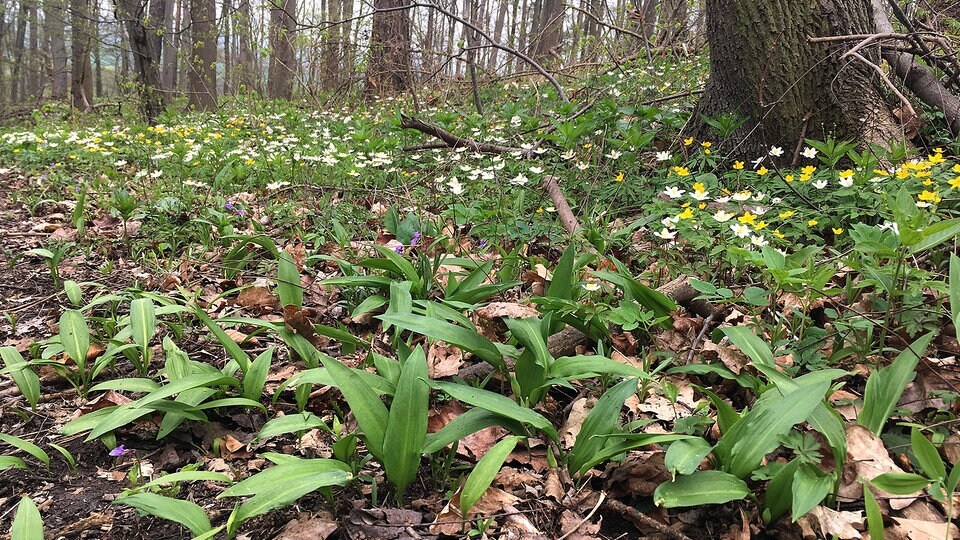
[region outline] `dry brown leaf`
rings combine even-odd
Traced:
[[[550,468],[547,472],[544,485],[544,495],[554,501],[559,502],[563,500],[564,492],[563,483],[560,476],[560,471],[555,468]]]
[[[503,467],[496,476],[494,482],[499,485],[505,490],[512,491],[518,487],[528,485],[532,486],[540,483],[541,477],[532,471],[526,470],[522,470],[512,467]]]
[[[598,538],[599,531],[601,526],[599,522],[595,523],[590,520],[583,521],[583,517],[566,508],[560,516],[560,525],[561,533],[571,540],[590,540]]]
[[[456,375],[463,364],[463,353],[458,347],[446,344],[445,342],[437,341],[430,346],[427,359],[428,368],[430,379],[436,379]]]
[[[279,308],[279,298],[266,287],[254,285],[241,290],[235,301],[237,305],[257,312]]]
[[[571,404],[570,411],[559,433],[561,438],[561,442],[564,448],[568,449],[572,448],[580,431],[583,422],[590,410],[596,402],[596,399],[583,397],[578,399]]]
[[[848,444],[847,451],[847,462],[844,467],[838,496],[847,500],[857,500],[863,497],[863,487],[858,478],[871,480],[882,473],[903,473],[904,471],[890,458],[882,440],[867,429],[858,425],[849,425],[846,430]],[[897,510],[905,508],[915,501],[922,492],[918,492],[913,496],[894,496],[875,489],[878,498],[887,500],[892,509]]]
[[[237,330],[228,328],[224,330],[225,334],[234,342],[237,344],[251,346],[259,346],[259,340],[256,336],[252,337],[244,333]]]
[[[893,525],[889,530],[893,538],[902,538],[908,540],[936,540],[948,538],[960,538],[960,531],[955,525],[944,522],[936,522],[915,520],[893,517]]]
[[[492,320],[498,318],[514,318],[518,319],[538,317],[539,313],[534,306],[527,304],[522,304],[510,302],[493,302],[484,307],[477,309],[476,313],[481,319]]]
[[[835,535],[840,540],[858,539],[862,537],[860,531],[865,529],[864,518],[863,513],[859,511],[854,512],[848,511],[836,511],[823,506],[817,506],[808,513],[805,517],[809,516],[817,522],[819,530],[823,538],[830,538]]]
[[[605,488],[611,497],[618,498],[626,496],[639,496],[646,497],[651,496],[656,488],[661,484],[671,480],[671,475],[667,471],[664,464],[665,451],[649,451],[630,455],[627,459],[620,463],[608,465],[603,475],[605,479]]]
[[[332,535],[338,529],[338,525],[333,515],[324,511],[320,511],[315,516],[303,515],[297,519],[291,520],[277,536],[275,540],[324,540]]]
[[[537,528],[524,513],[512,506],[508,506],[504,508],[507,515],[504,519],[503,529],[500,533],[500,538],[516,538],[524,540],[547,540],[548,537],[541,532]]]
[[[457,453],[475,460],[480,458],[491,447],[509,432],[497,426],[493,426],[476,432],[461,439],[457,445]],[[467,410],[460,402],[454,400],[444,404],[441,409],[432,411],[428,420],[428,431],[432,433],[437,431]]]

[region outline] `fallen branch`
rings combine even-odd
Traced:
[[[542,185],[556,208],[559,217],[566,231],[573,236],[580,227],[579,222],[573,213],[558,183],[558,178],[552,175],[546,175],[543,180]]]
[[[522,157],[529,159],[533,154],[532,150],[480,142],[472,139],[456,135],[436,125],[427,123],[413,117],[401,115],[401,129],[413,129],[439,139],[444,143],[446,147],[453,148],[465,147],[478,152],[498,154],[509,153],[520,153]],[[422,144],[415,147],[403,148],[404,152],[414,149],[421,149]]]
[[[675,540],[692,540],[688,536],[642,513],[634,507],[626,505],[614,499],[607,499],[603,506],[609,510],[615,512],[638,528],[643,527],[651,528],[666,536]]]

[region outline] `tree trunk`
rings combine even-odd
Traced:
[[[410,82],[410,53],[411,31],[410,14],[408,9],[396,9],[409,5],[408,0],[375,0],[372,28],[370,39],[368,68],[366,76],[368,93],[386,95],[401,92],[409,88]]]
[[[326,90],[335,89],[340,85],[340,63],[342,58],[344,47],[342,31],[338,25],[327,29],[323,36],[322,54],[323,58],[323,68],[320,79],[321,87]],[[328,0],[327,4],[326,19],[332,23],[342,20],[342,0]]]
[[[238,64],[236,68],[235,79],[248,92],[253,91],[260,92],[259,75],[253,48],[253,34],[251,18],[250,0],[239,0],[238,10],[235,19],[237,24],[236,29],[238,40]]]
[[[216,6],[215,0],[190,0],[190,17],[192,29],[192,42],[189,75],[189,104],[201,110],[214,110],[217,106],[217,78],[216,73],[217,47]]]
[[[830,136],[867,143],[886,143],[898,133],[881,96],[879,77],[872,68],[852,58],[841,60],[841,55],[851,46],[847,41],[837,44],[811,43],[807,37],[874,33],[871,0],[708,0],[706,4],[711,73],[694,118],[733,114],[746,121],[724,143],[722,151],[731,156],[754,158],[765,156],[771,146],[794,147],[802,137],[821,139]],[[697,122],[691,132],[699,139],[716,139],[704,122]],[[877,47],[866,47],[859,52],[874,63],[880,62]]]
[[[292,99],[294,76],[296,72],[295,53],[293,41],[295,28],[296,0],[272,0],[275,2],[270,10],[270,42],[272,51],[269,64],[267,90],[268,96],[272,99]]]
[[[36,3],[30,2],[28,16],[29,26],[29,37],[28,42],[29,46],[27,55],[28,61],[25,82],[24,97],[38,98],[42,95],[43,63],[40,53],[39,40],[39,21],[38,8]]]
[[[503,38],[503,31],[505,24],[507,14],[508,2],[501,0],[499,6],[493,33],[493,37],[499,44]],[[497,49],[490,49],[487,64],[487,70],[492,73],[496,72],[498,66],[497,62],[501,52]]]
[[[86,111],[90,109],[93,97],[93,83],[92,68],[90,58],[90,50],[92,39],[90,28],[91,13],[89,0],[70,0],[70,9],[72,33],[71,38],[71,98],[73,107],[81,111]]]
[[[233,20],[232,14],[233,10],[232,0],[223,0],[221,10],[221,17],[223,25],[223,36],[222,40],[224,44],[223,58],[224,66],[223,94],[228,94],[233,92],[232,72],[231,41],[231,27]]]
[[[564,5],[563,0],[543,0],[537,20],[538,24],[535,28],[536,40],[533,45],[533,58],[539,61],[543,61],[559,59],[561,55],[562,44],[561,40],[564,15]]]
[[[163,99],[160,76],[160,44],[158,38],[158,29],[147,25],[162,20],[163,4],[155,0],[151,9],[152,13],[148,13],[146,0],[116,0],[116,17],[122,24],[126,31],[130,48],[133,56],[134,76],[139,96],[141,112],[148,123],[152,123],[163,110]]]
[[[44,31],[49,43],[49,54],[51,65],[51,97],[58,100],[65,98],[69,84],[68,57],[66,49],[65,25],[66,17],[65,0],[45,0],[43,7],[44,15]]]
[[[93,80],[95,88],[95,94],[98,99],[104,97],[103,75],[102,62],[102,51],[100,45],[100,29],[98,23],[91,23],[91,44],[93,56]],[[94,20],[99,20],[99,3],[94,3],[95,10],[93,13]],[[128,56],[128,47],[120,47],[126,63]],[[126,76],[129,72],[129,66],[125,65],[123,73]],[[125,76],[124,81],[128,79]]]
[[[172,94],[176,90],[179,44],[179,26],[177,4],[177,0],[165,0],[163,3],[164,7],[163,18],[163,35],[161,47],[162,55],[162,87],[165,92]]]
[[[662,9],[659,21],[659,32],[657,44],[664,47],[672,47],[686,39],[689,22],[688,0],[664,0],[662,3]],[[764,0],[762,1],[755,1],[754,4],[767,4],[771,2]],[[809,0],[800,0],[800,3],[807,3]]]

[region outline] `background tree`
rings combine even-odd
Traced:
[[[296,0],[271,0],[273,3],[270,10],[270,42],[272,51],[269,65],[267,93],[271,99],[292,99],[294,77],[296,69],[294,43]]]
[[[148,6],[147,0],[116,0],[116,17],[125,27],[132,54],[141,112],[148,122],[152,122],[162,111],[164,103],[161,82],[160,59],[162,31],[154,25],[163,21],[164,0],[155,0]]]
[[[188,72],[189,86],[189,104],[201,110],[214,110],[217,106],[217,45],[216,0],[190,0],[190,18],[192,29],[191,53]]]
[[[411,57],[410,53],[411,29],[409,9],[399,9],[409,5],[408,0],[375,0],[369,44],[369,55],[366,75],[367,89],[368,93],[389,94],[403,91],[409,88],[410,83]]]
[[[724,152],[751,157],[765,155],[772,144],[793,148],[803,137],[822,139],[832,136],[868,143],[884,143],[897,136],[897,129],[881,92],[881,79],[871,66],[843,54],[851,47],[850,42],[811,42],[808,37],[870,34],[874,32],[873,12],[869,0],[706,0],[707,39],[710,45],[710,76],[694,117],[718,117],[724,114],[734,114],[747,121],[727,140]],[[880,57],[878,47],[865,47],[859,51],[867,61],[878,64]],[[693,131],[701,138],[715,137],[701,121]]]
[[[93,43],[92,22],[92,12],[90,0],[70,0],[71,42],[71,101],[74,108],[83,111],[89,110],[92,104],[94,87],[90,51]]]

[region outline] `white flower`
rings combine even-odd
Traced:
[[[671,228],[676,226],[679,221],[679,217],[673,216],[667,216],[660,221],[666,227]]]
[[[575,152],[571,149],[572,150],[567,150],[566,152],[562,153],[560,157],[565,160],[569,160],[574,158],[576,156]]]
[[[125,160],[117,160],[114,164],[117,168],[127,165],[128,162]]]
[[[897,223],[888,221],[884,221],[884,224],[877,226],[882,230],[888,229],[892,231],[899,236],[899,231]]]
[[[511,119],[509,124],[513,127],[518,127],[521,125],[522,121],[521,117],[516,115],[514,115]]]
[[[622,156],[622,152],[616,150],[612,150],[607,154],[604,156],[612,160],[615,160]]]
[[[739,223],[735,223],[730,225],[731,229],[737,237],[741,238],[745,238],[749,236],[751,231],[750,227],[748,225]]]
[[[671,155],[669,152],[665,151],[661,151],[656,153],[656,159],[658,162],[667,161],[671,159]]]
[[[758,202],[762,201],[766,196],[767,195],[761,192],[757,192],[754,196],[753,194],[753,200],[757,201]]]
[[[589,164],[582,161],[578,161],[576,164],[577,169],[581,170],[582,171],[589,169],[590,165]]]
[[[778,157],[782,156],[784,152],[783,151],[782,147],[775,146],[771,147],[768,154],[774,157]]]
[[[582,284],[582,286],[584,289],[590,292],[594,292],[600,290],[600,284],[595,281],[588,281]]]
[[[766,156],[761,156],[755,160],[751,162],[754,169],[758,168],[761,163],[762,163]]]
[[[529,171],[534,174],[539,174],[543,173],[544,169],[541,167],[537,166],[533,166],[529,168]]]
[[[451,193],[455,195],[459,195],[463,193],[464,187],[456,178],[452,178],[447,184],[449,188]]]
[[[696,190],[698,191],[691,192],[690,195],[692,198],[698,201],[703,201],[710,197],[708,191],[702,191]]]
[[[851,187],[853,185],[854,181],[853,177],[851,176],[849,177],[841,178],[839,179],[839,183],[842,187],[847,188]]]
[[[752,235],[750,240],[752,244],[759,247],[768,245],[768,241],[762,236],[756,235]]]
[[[509,180],[509,184],[517,186],[522,186],[526,184],[529,180],[526,176],[521,173],[515,177]]]
[[[804,157],[809,158],[815,158],[817,154],[817,150],[815,148],[807,146],[803,149],[802,154]]]
[[[665,189],[663,193],[670,198],[675,199],[682,197],[686,190],[682,190],[675,186],[672,186]]]
[[[721,210],[712,216],[716,221],[721,223],[729,220],[736,216],[735,214],[727,212],[725,210]]]
[[[931,206],[931,203],[927,201],[917,201],[915,205],[919,208],[926,208]]]
[[[751,192],[746,190],[742,191],[736,193],[731,196],[732,200],[739,202],[747,201],[751,196]]]
[[[827,185],[827,181],[825,180],[819,180],[812,183],[813,187],[817,189],[822,189],[826,187]]]
[[[272,191],[277,190],[285,186],[289,185],[289,182],[281,181],[276,181],[278,182],[273,182],[266,185],[267,189]]]
[[[654,235],[662,239],[667,240],[673,240],[677,233],[665,227],[661,231],[655,232]]]
[[[720,204],[724,204],[728,202],[729,202],[730,198],[729,196],[723,196],[721,197],[717,197],[714,201]]]

